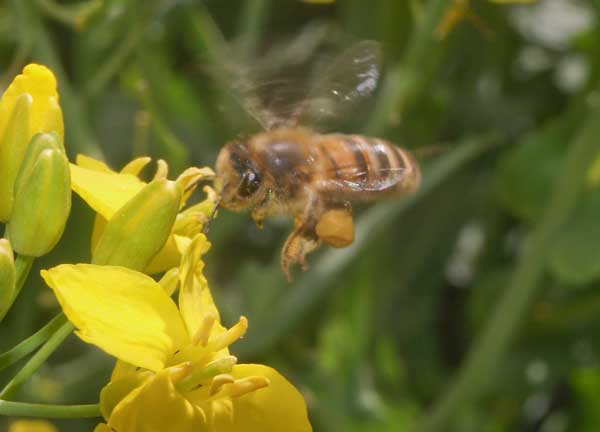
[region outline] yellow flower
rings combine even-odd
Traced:
[[[35,64],[29,64],[24,68],[22,73],[16,77],[3,94],[0,103],[0,174],[0,221],[5,222],[9,220],[12,211],[13,201],[13,186],[31,139],[37,133],[53,132],[57,134],[62,145],[64,138],[64,131],[62,114],[59,102],[56,79],[50,70],[44,66]]]
[[[100,399],[101,411],[107,423],[98,426],[95,431],[137,432],[160,431],[187,432],[205,431],[224,432],[265,432],[285,430],[291,432],[311,431],[303,396],[275,369],[259,364],[237,364],[237,359],[229,353],[229,346],[245,334],[248,324],[244,316],[228,330],[220,324],[220,317],[203,274],[202,255],[211,247],[205,236],[201,233],[192,239],[176,236],[175,244],[184,254],[176,271],[179,282],[179,308],[171,298],[171,283],[162,284],[141,273],[121,267],[88,265],[62,265],[42,272],[42,276],[55,293],[65,313],[77,329],[77,334],[85,341],[99,347],[119,359],[109,383],[102,391]]]
[[[462,22],[467,20],[472,22],[481,32],[489,34],[490,31],[485,22],[476,14],[471,9],[470,4],[470,0],[454,0],[452,4],[448,9],[443,17],[436,30],[436,34],[440,39],[444,39],[454,28]],[[499,4],[524,4],[536,2],[538,0],[488,0],[489,2]]]
[[[45,420],[17,420],[10,424],[8,432],[58,432],[58,429],[51,423]]]
[[[71,164],[71,181],[73,190],[95,210],[97,214],[92,236],[92,254],[108,220],[125,204],[147,184],[137,177],[141,170],[150,162],[150,158],[138,158],[129,163],[118,173],[112,170],[102,162],[79,154],[77,158],[77,164]],[[203,226],[215,207],[216,195],[212,188],[206,187],[207,199],[184,210],[180,211],[175,222],[172,233],[163,247],[144,271],[149,274],[161,272],[179,265],[181,255],[175,244],[175,235],[191,238],[202,230]],[[183,196],[181,207],[183,207],[194,190],[198,181],[212,178],[214,174],[210,168],[190,168],[180,175],[177,181],[182,183],[183,188],[186,192]],[[165,163],[161,162],[155,178],[166,178],[167,168]]]

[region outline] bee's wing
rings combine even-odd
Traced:
[[[291,78],[276,78],[265,80],[246,78],[242,78],[232,86],[234,96],[247,113],[258,122],[263,129],[267,130],[275,128],[283,125],[295,123],[295,115],[297,111],[298,101],[305,99],[306,93],[300,84]]]
[[[403,181],[406,176],[410,175],[410,171],[403,167],[390,167],[378,169],[377,174],[375,179],[369,179],[369,175],[368,171],[360,170],[356,165],[340,166],[324,175],[322,179],[318,181],[320,190],[340,191],[373,192],[382,192],[393,188]]]
[[[223,61],[230,65],[225,72],[219,71],[218,79],[229,91],[238,104],[266,130],[283,125],[295,125],[297,116],[300,112],[299,108],[307,98],[309,85],[307,77],[316,58],[330,41],[338,38],[336,28],[326,23],[316,23],[307,26],[304,30],[292,39],[276,43],[259,57],[251,60],[236,55],[235,47],[231,47],[230,56],[243,60],[236,62],[230,58]]]
[[[357,43],[344,52],[320,72],[305,100],[299,104],[293,116],[298,123],[314,126],[318,129],[326,128],[338,119],[344,119],[355,109],[363,105],[376,89],[380,77],[381,61],[381,48],[378,42],[370,40],[366,40]]]

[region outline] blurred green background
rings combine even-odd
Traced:
[[[235,73],[266,69],[285,82],[296,83],[304,65],[315,65],[363,38],[380,41],[384,54],[382,79],[373,100],[339,126],[339,131],[377,135],[412,149],[440,146],[445,150],[424,160],[424,186],[415,197],[357,209],[358,235],[355,245],[342,251],[325,248],[310,258],[312,269],[289,286],[279,270],[280,249],[292,222],[272,221],[260,232],[248,216],[221,211],[210,232],[213,248],[207,258],[207,276],[227,322],[244,313],[250,319],[250,332],[232,351],[245,362],[258,361],[278,368],[304,392],[315,431],[600,431],[600,74],[600,0],[541,0],[532,4],[505,5],[481,0],[466,2],[446,0],[341,0],[327,4],[310,4],[296,0],[84,0],[5,0],[0,3],[0,90],[31,60],[49,65],[58,76],[69,154],[85,153],[103,158],[116,169],[142,153],[168,160],[173,176],[187,166],[212,164],[220,147],[230,139],[258,130],[236,100]],[[68,404],[95,403],[114,363],[108,356],[71,336],[14,399],[24,401]],[[0,350],[7,350],[42,326],[59,311],[55,300],[41,281],[37,270],[63,262],[87,262],[93,213],[76,197],[67,231],[57,250],[40,260],[14,308],[0,327]],[[55,421],[60,431],[92,430],[94,420]],[[18,365],[0,374],[4,383],[18,370]],[[0,430],[6,430],[11,419],[0,419]]]

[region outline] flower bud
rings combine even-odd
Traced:
[[[54,132],[59,136],[61,141],[64,134],[62,114],[58,100],[57,86],[56,79],[51,71],[43,65],[31,64],[25,67],[22,73],[15,78],[2,95],[0,102],[0,174],[0,221],[7,222],[10,218],[14,202],[14,186],[16,178],[30,142],[36,133],[47,132]]]
[[[164,179],[153,180],[148,184],[113,215],[106,225],[93,254],[93,263],[103,265],[117,265],[140,271],[144,270],[151,260],[162,248],[171,232],[182,198],[182,189],[175,182]]]
[[[56,245],[62,236],[71,206],[71,196],[69,164],[62,148],[62,144],[58,135],[54,133],[45,133],[34,136],[30,144],[15,182],[14,193],[14,205],[11,217],[7,226],[9,237],[15,251],[23,255],[38,257],[46,254]]]
[[[28,94],[23,94],[17,98],[11,117],[8,120],[0,148],[0,171],[2,175],[0,178],[0,221],[7,222],[11,214],[14,201],[13,189],[16,177],[28,147],[29,143],[29,119],[32,102],[32,97]]]
[[[16,275],[13,252],[9,241],[5,239],[0,239],[0,322],[8,311],[8,309],[12,303],[15,289]]]

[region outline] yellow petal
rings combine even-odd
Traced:
[[[102,389],[100,393],[100,409],[102,414],[105,419],[109,419],[112,412],[117,405],[129,394],[137,388],[145,384],[149,379],[153,378],[153,372],[142,370],[138,372],[135,371],[119,379],[113,380]]]
[[[274,369],[263,365],[253,364],[234,365],[231,375],[236,379],[241,379],[252,376],[262,376],[267,378],[270,382],[267,387],[253,391],[242,396],[232,398],[233,406],[231,415],[214,415],[214,430],[221,432],[280,432],[285,424],[285,432],[306,432],[313,431],[308,418],[306,405],[303,397],[295,387]]]
[[[108,220],[112,217],[114,213],[118,210],[144,187],[145,183],[140,180],[135,176],[130,174],[121,174],[99,171],[93,169],[83,168],[71,163],[71,181],[73,190],[93,209]]]
[[[152,379],[142,386],[134,390],[117,405],[113,411],[108,423],[113,430],[127,432],[162,432],[166,431],[181,432],[193,432],[206,431],[204,414],[199,408],[193,405],[176,390],[171,380],[167,370],[162,370]]]
[[[135,159],[134,159],[127,164],[122,168],[121,173],[126,174],[130,174],[138,176],[141,171],[151,162],[151,157],[140,157]]]
[[[202,325],[204,318],[208,313],[212,313],[216,318],[216,322],[213,327],[213,332],[220,333],[226,330],[220,324],[220,316],[209,289],[206,278],[201,273],[203,267],[202,256],[210,249],[210,244],[204,234],[198,234],[189,244],[186,249],[182,259],[179,273],[180,281],[179,307],[184,321],[188,330],[188,334],[193,337]],[[187,238],[179,238],[180,244],[186,244],[188,240]]]
[[[95,171],[110,173],[116,173],[107,166],[104,162],[88,156],[79,153],[76,157],[76,162],[77,166]]]
[[[111,381],[115,381],[125,377],[128,375],[135,373],[138,368],[137,366],[128,363],[121,360],[117,360],[110,379]]]
[[[98,213],[96,213],[93,226],[91,238],[90,243],[90,252],[92,256],[105,229],[107,224],[107,220],[103,216]]]
[[[99,423],[95,428],[93,432],[114,432],[108,425],[104,423]]]
[[[11,423],[9,427],[8,432],[58,432],[58,429],[51,423],[45,420],[18,420]]]
[[[79,264],[77,265],[61,265],[42,272],[42,276],[46,282],[54,291],[66,315],[78,330],[77,335],[87,342],[96,345],[110,354],[128,363],[155,371],[163,368],[168,357],[190,341],[176,305],[157,282],[144,274],[120,267]]]
[[[174,267],[178,267],[181,259],[181,255],[177,248],[175,241],[174,236],[170,235],[162,249],[155,255],[148,266],[144,271],[146,274],[156,274],[170,269]]]

